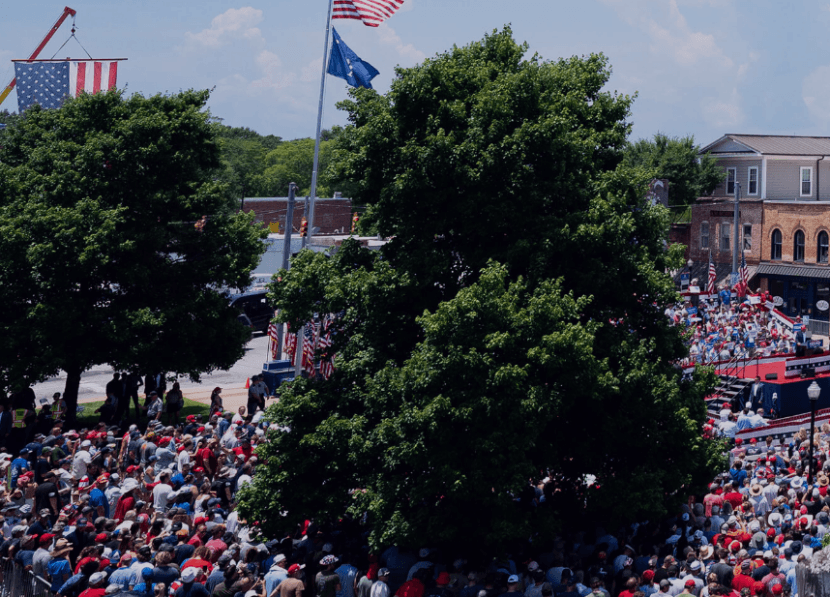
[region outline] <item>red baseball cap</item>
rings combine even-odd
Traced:
[[[305,566],[300,565],[296,564],[293,564],[288,568],[287,573],[290,575],[295,573],[303,569]]]
[[[693,579],[688,579],[685,583],[684,587],[694,587],[696,583],[695,582]]]

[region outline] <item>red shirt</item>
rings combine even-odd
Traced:
[[[226,551],[228,547],[227,544],[220,539],[212,539],[205,544],[211,551],[211,556],[210,558],[212,563],[215,563],[224,551]]]
[[[250,446],[246,449],[241,446],[239,447],[233,448],[233,452],[236,456],[242,454],[245,458],[246,463],[253,454],[253,448],[249,445]]]
[[[738,492],[732,492],[732,491],[724,496],[724,499],[729,502],[734,510],[738,509],[742,505],[743,498],[742,494]]]
[[[119,523],[123,521],[125,516],[127,512],[133,509],[135,502],[135,498],[130,495],[119,497],[114,515],[114,519]]]
[[[199,558],[190,558],[184,562],[182,566],[182,570],[193,567],[194,568],[199,568],[205,570],[209,573],[213,570],[213,566],[209,561]]]
[[[96,587],[98,588],[89,588],[84,591],[80,594],[80,597],[105,597],[106,593],[106,588]]]
[[[752,577],[748,575],[741,574],[733,578],[732,584],[732,588],[739,592],[744,588],[748,588],[752,595],[753,587],[755,582]]]
[[[216,474],[217,470],[218,460],[212,449],[206,447],[198,452],[202,462],[202,466],[207,470],[209,467],[212,475]]]
[[[192,545],[197,548],[203,545],[202,539],[200,538],[198,534],[195,534],[188,542],[189,545]]]
[[[395,594],[396,597],[423,597],[424,591],[424,586],[422,582],[414,578],[403,583]]]

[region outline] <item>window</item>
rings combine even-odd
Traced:
[[[736,168],[727,168],[726,189],[727,195],[734,195],[735,191],[736,173]]]
[[[747,195],[758,195],[758,167],[748,167],[748,174]]]
[[[817,263],[829,263],[829,237],[827,232],[821,231],[818,236],[817,247]]]
[[[730,251],[730,230],[731,224],[727,222],[722,222],[720,229],[720,247],[719,247],[721,251]]]
[[[700,227],[701,249],[709,249],[709,222],[702,222]]]
[[[743,224],[743,244],[742,246],[743,250],[751,250],[752,224]]]
[[[797,230],[794,235],[794,244],[793,261],[804,261],[805,241],[805,237],[804,232]]]
[[[782,234],[778,229],[774,229],[772,233],[771,242],[771,260],[782,260]]]
[[[812,167],[800,167],[800,196],[802,197],[811,196],[812,176]]]

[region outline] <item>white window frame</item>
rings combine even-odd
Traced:
[[[730,173],[732,170],[733,176],[733,180],[734,186],[737,181],[737,167],[727,167],[726,170],[727,174],[725,180],[725,189],[726,195],[731,196],[735,195],[735,187],[734,191],[730,191],[729,187],[730,181]]]
[[[700,225],[699,234],[699,241],[701,249],[706,249],[711,250],[710,237],[711,239],[709,221],[702,221]],[[703,231],[705,224],[707,228],[707,236],[706,234],[707,242],[707,246],[704,246],[703,242],[704,236]]]
[[[728,222],[721,222],[719,225],[719,230],[718,251],[730,251],[732,247],[731,246],[731,235],[730,231],[732,227],[732,224]],[[722,247],[722,240],[726,238],[727,240],[727,247],[725,248]],[[725,236],[722,232],[727,229],[728,234]]]
[[[747,195],[755,196],[759,194],[759,170],[757,166],[748,167],[747,186]],[[755,171],[755,190],[751,193],[751,171]]]
[[[752,223],[742,223],[742,251],[748,251],[752,250]],[[750,227],[751,232],[750,236],[748,240],[750,246],[745,247],[745,227]]]
[[[800,167],[799,181],[799,185],[800,197],[811,197],[813,194],[813,167]],[[802,190],[803,184],[803,172],[808,170],[809,174],[809,192],[804,194]]]

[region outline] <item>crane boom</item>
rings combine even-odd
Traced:
[[[51,28],[47,34],[29,57],[28,60],[35,60],[37,57],[46,45],[61,26],[68,16],[76,16],[76,11],[69,7],[65,7],[61,15]],[[15,86],[16,84],[16,76],[5,88],[0,94],[0,105],[5,100]]]

